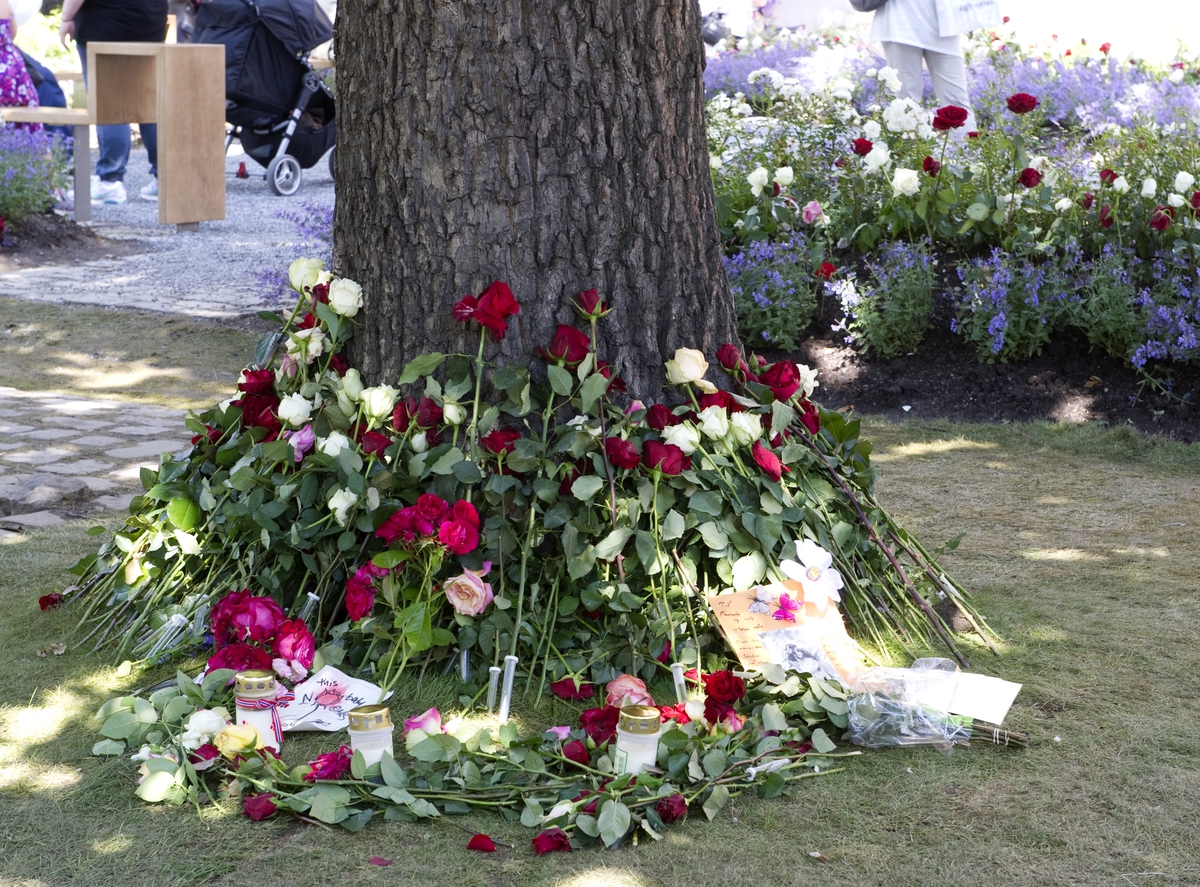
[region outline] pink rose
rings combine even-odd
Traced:
[[[619,708],[625,705],[655,705],[643,681],[633,676],[625,674],[606,684],[606,705]]]
[[[814,200],[803,207],[802,214],[803,221],[807,224],[811,225],[823,216],[823,212],[822,208],[818,202]]]
[[[312,666],[315,655],[315,639],[303,620],[284,620],[277,633],[274,646],[274,652],[276,656],[290,661],[294,660],[299,662],[306,669]]]
[[[439,541],[455,554],[460,555],[473,551],[478,545],[479,540],[478,529],[465,521],[454,520],[443,522],[440,526],[438,534]]]
[[[494,596],[490,584],[483,581],[482,577],[490,570],[491,562],[485,562],[481,571],[467,570],[462,574],[447,581],[444,587],[444,591],[449,602],[456,612],[462,615],[471,616],[479,615],[492,603]]]
[[[405,734],[412,730],[417,729],[429,734],[442,733],[442,721],[440,713],[436,708],[431,708],[422,714],[404,720],[403,725]]]

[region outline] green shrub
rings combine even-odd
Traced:
[[[0,217],[12,222],[34,214],[45,212],[54,205],[54,189],[64,186],[66,170],[65,154],[58,140],[42,132],[33,132],[7,127],[0,130]]]
[[[852,280],[826,284],[830,291],[840,299],[845,315],[843,326],[850,334],[850,338],[869,353],[888,359],[915,351],[929,327],[933,308],[932,291],[934,283],[933,264],[926,245],[894,242],[881,249],[867,267],[871,279],[859,289]]]

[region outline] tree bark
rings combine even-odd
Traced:
[[[351,355],[369,380],[393,380],[409,358],[431,350],[475,353],[479,328],[454,323],[449,309],[464,293],[477,294],[493,280],[507,281],[522,307],[503,343],[488,346],[492,359],[527,365],[561,323],[578,323],[571,304],[578,291],[595,287],[616,309],[600,325],[599,357],[614,364],[634,396],[655,397],[662,387],[662,363],[681,345],[713,353],[722,342],[738,342],[733,304],[721,261],[704,125],[703,53],[697,0],[341,0],[337,36],[339,122],[334,265],[337,273],[362,283],[365,305]]]

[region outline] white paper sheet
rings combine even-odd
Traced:
[[[295,699],[278,710],[283,729],[287,731],[313,730],[333,732],[347,728],[349,710],[358,706],[377,704],[384,694],[381,688],[366,681],[351,678],[332,666],[325,666],[305,681],[294,688]]]

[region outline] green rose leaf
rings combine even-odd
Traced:
[[[711,821],[725,806],[729,799],[729,790],[723,785],[715,785],[709,797],[703,804],[703,810],[707,818]]]
[[[811,737],[811,741],[814,747],[819,753],[826,754],[830,753],[836,750],[836,743],[833,742],[822,728],[814,729]]]
[[[110,716],[104,723],[100,731],[101,735],[111,739],[125,739],[131,736],[144,726],[143,722],[132,712],[123,711]]]
[[[595,557],[601,560],[612,560],[617,556],[633,533],[631,529],[623,527],[612,531],[594,547]]]
[[[611,847],[625,835],[629,828],[631,817],[629,809],[626,805],[618,801],[610,799],[604,802],[597,820],[601,838],[607,847]]]
[[[411,383],[433,371],[444,361],[445,355],[438,352],[431,352],[415,358],[406,365],[395,385],[400,386]]]
[[[601,489],[605,484],[604,479],[595,475],[585,475],[576,479],[571,486],[572,493],[576,498],[582,502],[589,502]]]
[[[91,755],[98,756],[119,755],[123,754],[126,748],[126,744],[122,741],[110,739],[106,739],[95,743],[92,748]]]
[[[189,497],[182,496],[173,499],[168,503],[167,512],[170,522],[177,528],[185,532],[189,532],[195,529],[200,520],[202,513],[197,503]]]
[[[609,380],[599,373],[595,373],[587,377],[583,383],[580,394],[581,398],[581,406],[584,413],[590,413],[595,404],[608,388]]]
[[[564,368],[556,365],[549,365],[547,368],[548,377],[552,390],[557,394],[561,396],[566,397],[570,395],[573,389],[574,380],[570,372]]]

